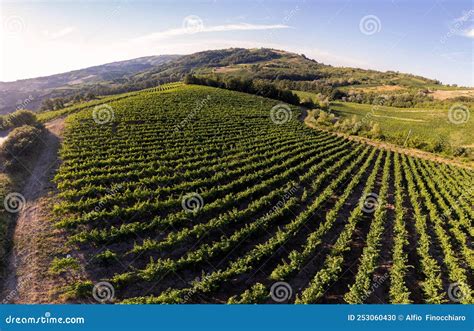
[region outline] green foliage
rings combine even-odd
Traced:
[[[326,126],[326,128],[341,132],[356,134],[372,138],[383,140],[405,147],[421,149],[426,151],[445,155],[472,158],[472,150],[471,146],[474,140],[474,121],[458,124],[454,124],[449,121],[449,109],[425,109],[413,108],[409,109],[381,106],[376,106],[342,102],[333,102],[330,107],[337,120],[334,126]]]
[[[254,81],[248,79],[228,78],[227,79],[216,77],[211,78],[207,77],[197,77],[188,74],[183,81],[188,84],[195,84],[223,88],[231,90],[254,94],[269,98],[278,100],[295,105],[299,105],[300,101],[298,96],[289,90],[284,90],[278,89],[272,84],[266,83],[260,80]]]
[[[264,303],[269,297],[269,291],[262,283],[257,283],[249,289],[245,291],[240,295],[229,298],[227,304],[253,304]]]
[[[437,266],[437,256],[431,256],[433,239],[442,243],[438,254],[449,260],[449,278],[463,282],[463,290],[467,290],[464,265],[470,256],[466,232],[472,219],[471,196],[454,203],[461,191],[472,184],[472,171],[415,160],[400,164],[400,157],[320,130],[311,130],[298,120],[296,107],[289,108],[287,121],[279,124],[272,120],[271,109],[280,102],[252,95],[198,85],[184,85],[165,91],[147,91],[108,103],[114,111],[113,121],[99,125],[92,119],[93,106],[77,112],[70,117],[61,152],[62,163],[56,178],[60,202],[54,209],[70,241],[86,261],[100,261],[98,277],[113,284],[118,303],[185,303],[208,302],[250,303],[270,301],[265,285],[278,280],[291,280],[314,256],[319,256],[320,267],[312,280],[296,293],[298,303],[318,302],[326,295],[331,284],[340,277],[353,243],[365,246],[357,283],[348,300],[358,302],[365,298],[381,247],[381,231],[387,227],[385,210],[368,216],[361,208],[367,194],[374,191],[381,194],[382,204],[388,206],[388,187],[396,185],[394,232],[394,269],[389,272],[394,289],[390,293],[392,302],[410,302],[405,260],[408,248],[405,223],[414,221],[420,244],[416,251],[424,277],[423,290],[427,302],[443,301]],[[358,121],[349,117],[333,124],[337,116],[317,109],[314,114],[324,122],[353,129]],[[70,292],[80,297],[82,292],[90,294],[91,285],[99,280],[92,274],[93,280],[74,285]],[[440,227],[439,214],[446,211],[447,204],[457,204],[445,230]],[[199,207],[189,212],[184,196],[192,192]],[[363,242],[356,236],[364,222],[370,227],[369,236]],[[268,279],[252,277],[259,270],[265,270]],[[422,177],[424,193],[417,195],[417,190],[423,187],[414,176]],[[413,210],[413,218],[403,210],[403,203]],[[452,254],[455,246],[461,250],[459,257]],[[288,242],[292,244],[290,253],[283,249]],[[429,215],[421,215],[423,209],[432,210]],[[97,255],[97,247],[105,247],[105,251]],[[232,287],[233,298],[224,291]],[[327,243],[325,239],[334,237],[335,242]],[[437,176],[436,181],[431,179],[430,172]]]
[[[53,99],[47,99],[43,100],[42,104],[40,108],[40,111],[46,111],[59,110],[65,107],[66,99],[62,98],[55,98]]]
[[[49,270],[50,275],[51,274],[56,275],[60,274],[64,272],[68,272],[77,270],[80,268],[78,260],[72,257],[59,258],[55,257],[51,263]]]
[[[36,152],[39,147],[41,147],[45,132],[45,129],[26,125],[13,129],[7,139],[0,148],[0,157],[3,158],[5,169],[10,172],[20,172],[30,163],[32,155]]]
[[[92,295],[93,291],[94,283],[88,280],[86,281],[78,281],[72,284],[67,286],[63,295],[64,299],[72,299],[83,298],[81,299],[90,298]]]
[[[108,249],[96,255],[94,258],[97,262],[104,265],[108,265],[113,263],[117,258],[117,254],[114,252]]]
[[[348,93],[340,94],[338,98],[334,98],[331,100],[342,100],[346,102],[351,102],[394,107],[405,108],[417,107],[426,102],[432,102],[433,98],[428,94],[415,90],[410,92],[401,92],[389,94],[382,92],[373,92],[349,91]]]
[[[57,110],[41,112],[42,113],[37,114],[38,121],[44,123],[60,117],[72,114],[78,112],[82,110],[116,101],[143,94],[144,93],[153,93],[159,91],[167,91],[172,90],[182,85],[182,83],[178,82],[174,83],[166,84],[140,91],[141,92],[132,92],[115,95],[111,96],[96,98],[95,96],[93,100],[86,99],[67,107]]]
[[[369,132],[369,136],[373,138],[379,139],[383,137],[381,128],[379,123],[373,123],[371,128]]]
[[[0,115],[0,130],[4,130],[14,128],[25,125],[29,125],[31,126],[37,124],[36,114],[30,111],[26,110],[19,110],[7,115]]]
[[[6,196],[13,190],[14,186],[10,178],[6,174],[0,173],[0,234],[0,272],[2,272],[6,266],[7,259],[5,258],[9,252],[11,248],[11,240],[10,236],[11,232],[11,227],[14,223],[14,215],[6,210],[3,202]]]

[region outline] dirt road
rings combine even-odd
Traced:
[[[45,124],[48,132],[44,140],[44,146],[39,153],[36,163],[21,193],[25,197],[26,203],[18,215],[13,236],[14,247],[9,258],[7,269],[7,276],[1,301],[11,303],[21,303],[48,302],[49,292],[53,284],[48,284],[48,277],[44,277],[49,267],[48,257],[53,250],[61,244],[60,237],[55,235],[58,230],[54,229],[48,216],[51,212],[51,197],[56,188],[52,180],[59,164],[58,155],[64,124],[64,117]]]

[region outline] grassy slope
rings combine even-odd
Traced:
[[[336,116],[340,116],[344,118],[351,118],[353,115],[360,119],[364,118],[379,123],[384,135],[394,138],[402,136],[406,137],[411,130],[410,136],[429,140],[444,139],[456,146],[471,146],[474,142],[474,122],[471,120],[466,123],[456,125],[448,121],[448,109],[405,108],[402,108],[345,102],[332,102],[331,108]],[[309,92],[295,91],[302,98],[310,98],[317,100],[315,94]]]
[[[448,110],[444,109],[432,109],[402,108],[378,106],[369,119],[380,124],[384,135],[393,139],[388,139],[394,142],[394,138],[403,142],[411,129],[410,136],[432,141],[439,138],[448,140],[452,145],[461,146],[471,146],[474,142],[474,125],[472,121],[461,125],[454,125],[448,121]],[[89,108],[126,98],[138,95],[146,91],[153,91],[155,88],[140,91],[120,94],[112,96],[103,97],[97,100],[76,104],[61,110],[42,113],[38,114],[39,121],[44,122]],[[372,105],[364,104],[339,102],[333,103],[331,107],[337,116],[347,117],[350,118],[354,116],[361,118],[372,112]],[[316,95],[310,92],[294,91],[302,98],[309,97],[316,99]],[[180,83],[165,84],[163,87],[179,86]]]
[[[59,117],[65,116],[81,111],[81,110],[99,106],[106,104],[110,102],[116,101],[138,95],[144,92],[153,92],[161,89],[166,90],[181,86],[183,84],[179,82],[175,83],[166,84],[153,88],[132,92],[125,93],[109,96],[98,97],[98,99],[90,101],[77,103],[65,108],[57,110],[44,112],[38,114],[37,117],[40,122],[47,122]]]
[[[332,103],[331,108],[337,116],[348,117],[356,116],[360,118],[368,116],[370,120],[379,123],[385,135],[394,137],[399,134],[406,135],[411,131],[411,135],[416,136],[422,139],[434,139],[438,138],[445,139],[453,145],[460,146],[474,144],[474,124],[472,120],[464,124],[454,124],[448,121],[448,110],[438,109],[401,108],[380,106],[374,107],[373,105],[339,102],[337,103]]]
[[[213,73],[229,76],[265,79],[276,74],[311,74],[318,75],[320,80],[328,82],[337,82],[341,80],[355,80],[360,82],[359,86],[377,86],[390,83],[390,82],[407,87],[414,87],[419,88],[429,86],[434,87],[438,86],[443,87],[442,85],[433,84],[432,80],[421,77],[408,74],[392,72],[384,72],[355,68],[330,66],[307,59],[297,54],[286,52],[281,52],[281,57],[247,64],[233,64],[225,66],[225,70],[212,68],[202,68],[195,72],[200,74]]]

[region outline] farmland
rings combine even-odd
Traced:
[[[432,140],[434,136],[446,140],[457,146],[469,145],[474,139],[473,133],[474,129],[472,122],[468,122],[460,124],[450,123],[449,118],[448,109],[437,109],[403,108],[376,106],[352,103],[335,102],[332,107],[335,114],[345,117],[357,116],[359,118],[369,117],[373,121],[380,123],[382,129],[386,134],[395,138],[399,135],[406,138],[411,129],[411,134],[424,141]]]
[[[381,133],[379,138],[399,146],[411,147],[450,157],[456,157],[472,162],[472,147],[474,127],[469,119],[470,115],[469,110],[473,102],[446,101],[445,103],[428,102],[423,106],[402,108],[375,104],[364,104],[352,102],[332,101],[326,111],[341,123],[345,120],[357,123],[362,127],[367,126],[369,130],[374,124],[380,125]],[[318,97],[315,93],[300,91],[293,91],[303,99],[311,99],[317,103]],[[332,125],[322,125],[321,128],[336,131],[342,131]],[[362,130],[351,134],[372,137]]]
[[[325,132],[304,127],[299,108],[257,96],[208,87],[177,84],[168,89],[144,91],[70,112],[60,155],[62,163],[55,178],[59,192],[55,207],[56,225],[68,235],[68,253],[56,256],[54,272],[60,277],[69,277],[75,281],[59,290],[64,300],[72,302],[93,302],[91,294],[96,283],[105,282],[114,289],[113,303],[380,303],[472,303],[474,257],[472,244],[474,211],[473,171],[376,148]]]

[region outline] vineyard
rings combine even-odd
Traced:
[[[91,291],[98,283],[110,285],[114,293],[112,302],[120,303],[473,303],[474,171],[376,148],[304,126],[298,108],[253,95],[201,86],[175,84],[167,88],[139,92],[85,109],[69,116],[61,154],[62,164],[55,178],[60,193],[54,210],[58,218],[57,226],[67,233],[70,255],[56,257],[57,265],[79,266],[83,271],[67,289],[62,289],[68,301],[93,303]]]

